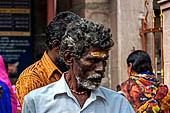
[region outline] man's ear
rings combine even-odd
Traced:
[[[69,65],[73,63],[73,57],[71,56],[71,52],[69,51],[65,51],[64,54],[64,59],[66,64]]]
[[[56,39],[57,40],[53,40],[52,43],[52,48],[54,48],[58,50],[59,50],[61,46],[61,42],[60,41]]]

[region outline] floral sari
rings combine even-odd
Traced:
[[[140,73],[129,77],[129,79],[121,84],[121,89],[120,93],[126,97],[134,109],[136,113],[170,113],[170,91],[169,91],[167,86],[161,83],[157,80],[155,75],[152,73],[147,72],[143,73]]]

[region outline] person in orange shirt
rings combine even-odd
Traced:
[[[67,11],[63,12],[62,12],[55,16],[48,26],[47,25],[46,36],[46,43],[48,47],[48,50],[45,51],[41,59],[25,69],[20,75],[16,83],[16,87],[15,92],[19,102],[22,108],[22,106],[24,98],[24,96],[33,90],[47,85],[56,81],[59,80],[62,74],[63,71],[64,73],[67,69],[67,67],[62,59],[59,54],[60,47],[60,43],[63,35],[65,34],[66,28],[68,24],[75,20],[80,19],[80,17],[74,13]]]

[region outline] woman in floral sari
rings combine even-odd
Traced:
[[[120,93],[126,97],[131,104],[134,109],[136,113],[170,113],[170,91],[169,91],[167,86],[159,82],[159,81],[154,74],[153,72],[152,74],[152,65],[150,57],[146,52],[139,50],[133,52],[128,56],[127,61],[127,65],[128,69],[127,70],[129,75],[129,79],[121,84],[121,89]]]

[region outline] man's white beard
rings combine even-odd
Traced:
[[[91,90],[95,90],[100,86],[101,82],[102,81],[98,82],[94,82],[93,80],[93,82],[89,79],[99,79],[100,77],[100,79],[104,78],[102,74],[96,73],[93,74],[88,77],[87,78],[86,80],[82,80],[79,76],[76,76],[76,78],[78,85],[82,86],[84,88]]]

